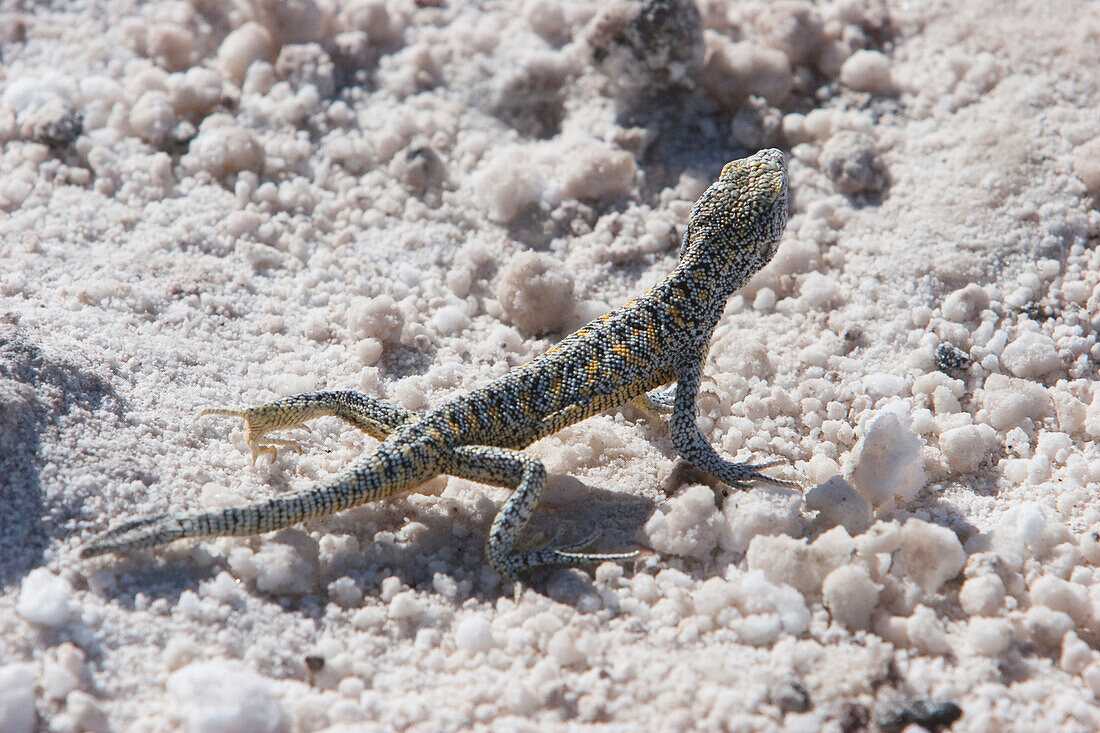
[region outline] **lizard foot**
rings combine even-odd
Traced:
[[[740,463],[732,464],[729,477],[715,476],[727,483],[733,488],[743,490],[750,488],[751,484],[759,482],[777,486],[799,489],[801,490],[801,485],[797,482],[792,480],[776,478],[765,474],[760,471],[789,463],[786,459],[775,459],[757,464],[749,463]]]
[[[198,416],[215,415],[224,415],[245,419],[247,426],[247,435],[246,440],[252,456],[252,465],[262,455],[269,456],[271,463],[275,461],[278,447],[285,447],[301,455],[302,451],[300,443],[296,440],[271,438],[266,436],[271,430],[300,429],[310,432],[308,426],[287,416],[286,411],[277,409],[275,402],[251,408],[234,409],[218,408],[209,408],[201,411]]]
[[[640,554],[638,550],[619,553],[592,553],[583,551],[599,537],[599,532],[592,532],[580,541],[557,547],[543,545],[509,553],[503,557],[491,561],[491,564],[498,573],[514,584],[515,600],[519,601],[523,585],[518,576],[521,572],[542,566],[573,566],[596,565],[605,562],[623,562],[635,559]],[[555,541],[561,534],[560,529],[555,535]]]

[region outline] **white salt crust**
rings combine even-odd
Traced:
[[[1100,729],[1100,448],[1100,256],[1100,130],[1096,51],[1077,3],[1052,2],[1042,17],[987,2],[951,3],[939,10],[868,2],[669,2],[647,16],[644,3],[537,0],[506,6],[402,0],[255,0],[242,4],[56,3],[0,13],[0,470],[7,504],[0,532],[0,731],[23,731],[472,729],[833,730],[863,712],[876,721],[911,697],[958,703],[964,714],[951,731]],[[801,484],[731,492],[677,466],[662,425],[628,408],[594,418],[530,447],[552,473],[530,537],[574,542],[596,531],[598,550],[644,549],[637,563],[542,572],[518,603],[483,562],[483,538],[507,491],[455,479],[435,479],[408,496],[260,538],[211,540],[93,562],[75,559],[77,541],[112,522],[160,512],[225,506],[324,481],[375,444],[329,418],[291,435],[303,446],[250,467],[243,432],[230,421],[194,418],[202,407],[248,404],[315,389],[357,389],[419,411],[496,377],[654,284],[671,269],[692,203],[727,160],[768,145],[788,151],[793,213],[776,259],[733,298],[712,342],[699,401],[699,426],[721,451],[742,461],[788,460],[767,470]]]

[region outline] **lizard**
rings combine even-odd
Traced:
[[[93,537],[79,551],[83,558],[156,546],[182,538],[261,534],[405,492],[443,473],[513,490],[493,519],[484,548],[488,564],[513,584],[518,598],[521,572],[544,565],[578,565],[628,561],[639,552],[599,553],[585,551],[593,538],[563,546],[518,547],[517,541],[536,508],[548,474],[542,462],[521,451],[531,443],[593,415],[631,402],[647,414],[667,417],[672,444],[682,459],[736,489],[744,489],[756,481],[793,485],[761,473],[783,461],[735,463],[720,457],[696,425],[696,401],[711,336],[730,296],[774,257],[788,217],[788,179],[782,152],[773,148],[728,163],[692,207],[674,272],[644,294],[572,333],[546,352],[485,385],[419,415],[382,400],[351,391],[327,391],[296,395],[249,408],[205,410],[244,419],[253,459],[295,442],[269,437],[271,431],[296,428],[319,416],[336,416],[381,442],[375,451],[338,476],[309,488],[238,506],[179,515],[161,514],[128,522]]]

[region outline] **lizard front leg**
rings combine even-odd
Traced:
[[[782,458],[757,464],[732,462],[720,457],[699,429],[696,422],[696,405],[702,370],[702,358],[677,372],[677,381],[672,416],[670,420],[670,436],[679,455],[687,462],[737,489],[746,489],[751,482],[761,481],[782,486],[798,486],[793,482],[764,475],[761,470],[785,463]]]

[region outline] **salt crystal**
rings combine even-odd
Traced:
[[[70,614],[69,601],[72,588],[68,581],[55,575],[46,568],[37,568],[29,573],[23,580],[16,606],[16,613],[28,621],[47,627],[58,627],[67,623]]]
[[[841,83],[854,90],[879,94],[889,94],[893,88],[893,82],[891,78],[889,57],[877,51],[867,50],[858,50],[849,57],[841,66],[839,76]]]
[[[494,643],[492,631],[489,621],[485,617],[471,616],[460,621],[455,630],[455,643],[457,647],[471,653],[485,652],[492,648]]]
[[[647,542],[657,552],[701,559],[709,556],[717,544],[722,518],[714,507],[714,492],[704,486],[694,484],[660,505],[646,523],[642,530]]]
[[[288,728],[288,715],[274,693],[272,681],[253,672],[236,661],[211,660],[191,664],[171,674],[168,679],[167,690],[178,699],[177,714],[187,722],[191,733],[232,733],[236,731],[249,731],[253,733],[278,733]]]
[[[822,590],[824,604],[834,619],[851,630],[864,629],[869,627],[872,614],[878,603],[878,595],[882,587],[872,581],[867,569],[859,565],[844,565],[832,571],[823,581]]]
[[[849,466],[849,480],[858,492],[873,505],[877,507],[896,497],[903,503],[912,500],[924,485],[926,479],[921,452],[923,441],[912,429],[906,426],[894,415],[884,412],[877,415],[867,424],[863,435],[851,454]]]
[[[1054,342],[1048,335],[1032,332],[1024,332],[1006,346],[1001,356],[1001,363],[1015,376],[1027,379],[1039,378],[1061,368],[1061,360],[1057,352]]]
[[[1004,653],[1011,645],[1013,640],[1012,629],[1008,621],[998,618],[977,617],[970,621],[967,633],[967,640],[969,645],[976,653],[990,657],[996,657]]]
[[[33,733],[37,717],[34,698],[35,668],[31,663],[12,663],[0,667],[0,731],[7,733]]]

